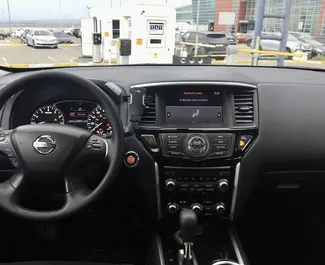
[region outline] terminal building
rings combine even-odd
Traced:
[[[199,21],[199,28],[204,28],[208,30],[220,31],[243,32],[245,33],[253,31],[255,27],[257,4],[257,0],[192,0],[191,4],[177,8],[177,21],[186,22],[194,25]],[[289,30],[307,32],[317,36],[325,35],[325,0],[292,0]],[[273,13],[281,14],[284,9],[284,4],[285,0],[266,0],[265,12],[275,14]],[[280,31],[282,26],[282,19],[264,19],[264,31]],[[219,24],[219,12],[235,12],[235,20],[234,25],[228,26]],[[201,4],[198,10],[198,2]],[[196,18],[198,14],[199,19]]]

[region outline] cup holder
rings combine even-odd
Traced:
[[[239,263],[234,261],[228,260],[215,260],[217,261],[213,261],[210,265],[240,265]]]

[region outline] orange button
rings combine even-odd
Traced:
[[[126,159],[126,163],[131,166],[132,166],[136,163],[137,159],[134,155],[128,155]]]

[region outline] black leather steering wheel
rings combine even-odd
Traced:
[[[0,90],[0,107],[4,106],[5,102],[13,95],[22,90],[30,89],[59,81],[85,89],[94,96],[104,109],[113,129],[112,137],[107,139],[94,135],[88,131],[74,126],[57,124],[27,125],[21,126],[14,129],[0,132],[0,150],[8,156],[17,158],[17,168],[13,176],[8,180],[0,184],[0,207],[11,214],[28,219],[44,221],[50,221],[68,216],[88,206],[95,200],[105,193],[116,177],[122,158],[124,137],[122,124],[117,110],[111,98],[100,88],[91,82],[81,77],[72,74],[48,70],[23,77],[11,83]],[[61,209],[45,211],[26,208],[19,201],[21,193],[24,189],[26,183],[36,177],[46,181],[47,180],[62,182],[66,191],[64,195],[65,202]],[[89,157],[100,160],[106,160],[109,164],[107,172],[98,186],[93,190],[88,189],[83,185],[75,174],[70,174],[69,170],[71,165],[80,162]]]

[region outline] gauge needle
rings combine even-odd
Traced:
[[[100,126],[103,124],[101,123],[97,125],[90,131],[92,132]]]

